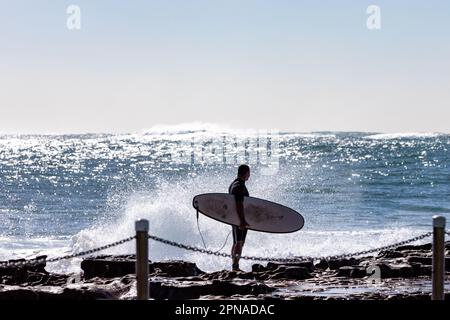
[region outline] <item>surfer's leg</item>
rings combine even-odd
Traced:
[[[236,265],[235,250],[236,252],[236,229],[235,231],[236,227],[234,226],[232,226],[233,244],[231,249],[232,263],[232,267],[233,269]]]
[[[236,256],[238,255],[237,250],[237,244],[233,244],[232,253],[231,253],[233,258],[232,259],[232,269],[236,269],[239,268],[239,258]]]
[[[238,227],[234,226],[232,226],[233,240],[233,244],[231,252],[232,258],[232,269],[234,270],[238,270],[239,268],[239,264],[240,250],[242,249],[239,249],[239,241],[238,241],[240,236],[239,232],[240,230]]]
[[[244,230],[237,227],[233,226],[233,237],[234,243],[232,252],[233,260],[233,269],[235,270],[239,270],[239,262],[244,244],[247,232],[246,228],[245,230]]]
[[[242,252],[242,250],[244,243],[243,241],[238,241],[235,246],[235,256],[237,260],[238,263]]]
[[[236,259],[236,243],[233,243],[231,251],[232,259],[233,268],[235,266],[237,262]]]

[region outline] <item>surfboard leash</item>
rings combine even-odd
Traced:
[[[207,247],[203,236],[199,226],[199,212],[200,211],[196,210],[197,222],[197,227],[203,243],[205,249],[207,249]]]
[[[195,210],[196,208],[196,213],[197,227],[203,243],[205,249],[207,249],[207,248],[203,235],[199,226],[199,212],[198,207],[194,205]],[[228,239],[231,233],[231,231],[230,231],[227,236],[225,241],[221,248],[219,250],[215,251],[217,253],[221,251],[224,248],[228,241]]]
[[[232,231],[229,231],[229,232],[224,243],[220,249],[216,251],[216,253],[220,252],[225,246],[227,244],[228,240],[229,237]]]

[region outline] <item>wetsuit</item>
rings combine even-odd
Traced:
[[[229,194],[233,194],[235,197],[236,202],[242,202],[244,201],[244,197],[249,197],[249,193],[245,185],[245,181],[244,180],[240,178],[236,178],[231,184],[229,187],[228,192]],[[247,229],[242,229],[237,226],[234,225],[232,226],[233,240],[235,244],[238,241],[245,241],[245,240],[247,233]]]

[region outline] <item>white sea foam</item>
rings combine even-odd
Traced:
[[[72,252],[73,250],[70,244],[70,240],[66,237],[46,237],[18,238],[16,237],[0,236],[0,261],[15,259],[31,259],[36,257],[45,255],[49,257],[58,257]],[[68,260],[61,262],[48,264],[46,269],[53,272],[62,273],[80,272],[79,260]]]
[[[171,135],[179,138],[183,136],[189,136],[202,135],[206,136],[217,135],[226,135],[249,136],[269,134],[273,132],[281,133],[285,137],[291,137],[314,138],[320,137],[335,138],[337,134],[326,132],[285,132],[281,131],[276,128],[253,128],[249,127],[245,128],[238,128],[228,125],[200,122],[191,122],[174,125],[156,125],[150,128],[141,131],[133,135],[135,137],[141,137],[142,135],[159,136],[164,136],[164,139],[171,139]],[[131,135],[125,135],[122,137],[128,137]]]
[[[201,132],[222,133],[235,131],[238,129],[234,129],[230,126],[211,123],[197,122],[191,122],[187,123],[183,123],[174,125],[161,125],[163,124],[153,126],[150,128],[142,130],[140,133],[144,134],[155,135],[164,135],[183,134],[197,132]]]
[[[368,139],[383,140],[398,139],[407,138],[413,138],[417,139],[424,138],[434,138],[443,135],[445,135],[441,133],[428,132],[417,132],[413,133],[384,133],[371,135],[364,137]]]

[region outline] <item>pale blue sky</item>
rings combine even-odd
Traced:
[[[0,133],[123,132],[137,131],[159,124],[173,124],[197,121],[224,124],[240,128],[275,128],[285,131],[317,131],[321,130],[403,132],[430,131],[450,132],[450,1],[257,1],[253,0],[113,1],[80,0],[64,1],[0,1]],[[371,31],[366,28],[366,9],[371,3],[381,7],[382,30]],[[66,27],[66,9],[71,3],[81,7],[81,31],[69,31]]]

